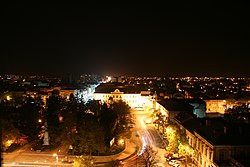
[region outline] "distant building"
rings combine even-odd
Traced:
[[[61,89],[59,93],[60,96],[67,99],[68,101],[69,99],[71,94],[73,94],[76,98],[77,93],[77,89],[75,88],[64,88],[66,89]]]
[[[124,82],[124,77],[123,76],[119,76],[117,80],[117,82],[122,83]]]
[[[164,102],[167,103],[163,106],[165,106],[167,110],[175,111],[179,110],[180,111],[191,111],[192,109],[194,116],[195,114],[197,118],[202,118],[206,117],[206,102],[204,100],[197,98],[192,98],[188,99],[167,99],[163,100],[163,104]],[[160,101],[159,103],[161,103]]]
[[[226,100],[205,100],[206,104],[206,113],[214,113],[225,114],[225,112],[227,104]]]
[[[111,77],[111,82],[114,83],[118,82],[118,77]]]
[[[151,97],[149,90],[148,92],[144,85],[130,86],[128,86],[120,84],[110,83],[103,83],[97,87],[96,90],[93,95],[95,100],[100,100],[103,102],[109,103],[111,101],[117,101],[121,100],[126,102],[130,107],[137,109],[143,109],[147,107],[152,107],[152,95]]]

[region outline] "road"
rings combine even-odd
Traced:
[[[146,125],[145,121],[149,116],[150,118],[151,113],[144,111],[138,111],[134,110],[133,112],[135,119],[135,126],[132,130],[134,135],[133,134],[131,139],[135,138],[136,134],[138,135],[141,142],[142,143],[137,145],[141,147],[140,148],[139,154],[142,154],[143,152],[143,147],[147,146],[145,145],[150,145],[156,152],[157,150],[156,161],[157,159],[157,164],[159,167],[164,166],[168,166],[167,162],[166,164],[166,159],[164,158],[164,154],[166,153],[165,149],[159,148],[164,144],[163,142],[153,125],[147,124]],[[126,163],[125,162],[125,166],[139,166],[138,158],[137,160],[136,157],[134,157],[131,159]]]
[[[50,167],[57,166],[67,166],[71,165],[72,166],[71,164],[62,164],[59,162],[57,162],[57,157],[52,155],[55,153],[58,155],[58,159],[62,159],[65,158],[65,151],[57,150],[45,152],[42,152],[30,151],[31,146],[29,145],[31,144],[28,144],[11,153],[3,153],[2,155],[3,157],[2,166],[10,167],[19,166],[52,166]]]
[[[166,144],[162,137],[158,132],[155,127],[154,124],[147,124],[145,123],[147,118],[150,118],[151,113],[144,111],[135,111],[133,112],[135,115],[136,121],[136,125],[134,129],[140,136],[141,142],[142,142],[142,146],[141,148],[146,145],[151,145],[155,151],[157,151],[156,159],[157,161],[157,166],[160,167],[171,167],[173,166],[169,165],[164,156],[164,155],[166,152],[166,150],[161,148],[164,144],[166,147]],[[129,167],[134,166],[138,166],[138,159],[136,162],[136,159],[131,159],[130,166],[128,165]],[[182,167],[186,166],[185,165],[185,162],[183,161],[180,162],[181,166]],[[193,166],[195,165],[190,163],[188,166]]]

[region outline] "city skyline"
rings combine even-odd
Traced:
[[[86,2],[70,2],[66,3],[46,2],[41,3],[7,2],[2,13],[5,31],[3,37],[5,44],[1,52],[1,73],[61,75],[68,73],[78,74],[85,73],[95,73],[103,75],[127,75],[150,76],[156,75],[179,76],[211,76],[244,77],[250,77],[248,38],[249,34],[248,29],[246,4],[220,4],[206,3],[194,4],[190,3],[184,4],[166,4],[146,3],[142,4],[134,2],[112,2],[107,1],[94,3]]]

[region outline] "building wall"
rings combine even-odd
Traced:
[[[194,149],[195,149],[197,153],[195,159],[194,159],[197,165],[201,167],[214,167],[218,166],[214,163],[214,155],[215,149],[214,151],[214,146],[212,145],[197,133],[195,131],[194,136],[195,140]]]
[[[170,117],[170,114],[168,110],[160,104],[158,102],[154,101],[155,105],[154,103],[155,106],[153,107],[157,110],[160,110],[161,114],[167,116],[165,117]]]
[[[206,104],[206,113],[213,113],[217,112],[221,114],[225,114],[225,112],[227,104],[226,100],[205,100]]]
[[[180,128],[185,130],[189,146],[193,148],[195,150],[195,154],[194,157],[192,157],[193,162],[199,167],[216,167],[216,166],[213,162],[213,158],[214,150],[212,145],[203,138],[197,133],[196,132],[192,132],[184,128],[180,123],[175,121]]]
[[[121,100],[125,102],[132,108],[142,108],[151,107],[152,105],[151,97],[149,96],[141,96],[141,94],[139,93],[128,93],[120,92],[117,88],[114,92],[106,93],[94,93],[93,97],[94,97],[95,100],[100,100],[107,103],[112,99],[115,101],[117,101]]]
[[[246,155],[247,156],[248,155],[250,151],[250,147],[243,145],[213,145],[197,133],[192,134],[191,132],[187,132],[187,135],[190,146],[194,148],[196,150],[197,154],[194,160],[199,167],[215,167],[220,166],[215,162],[224,162],[228,163],[230,160],[232,156],[239,155],[242,153]]]
[[[59,95],[63,97],[64,98],[69,99],[71,93],[72,94],[75,96],[76,96],[77,91],[76,93],[77,90],[60,90],[60,91]]]

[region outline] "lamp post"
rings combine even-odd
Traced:
[[[119,143],[122,147],[124,144],[124,139],[120,139],[119,142]]]

